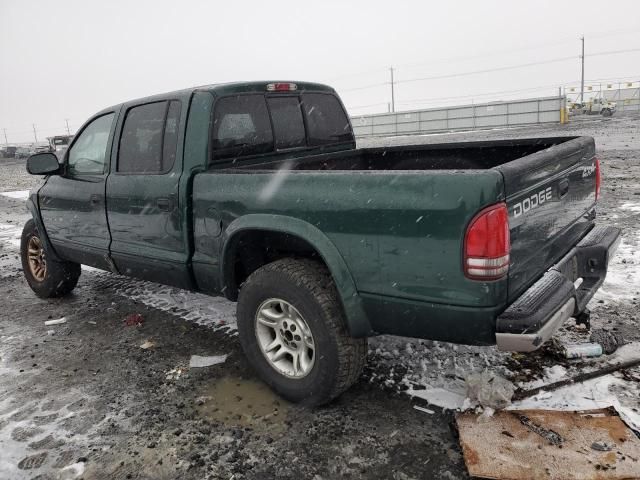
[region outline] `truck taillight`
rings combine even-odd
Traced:
[[[597,201],[600,196],[601,180],[601,175],[600,164],[599,159],[595,158],[595,170],[596,182],[595,197]]]
[[[267,84],[267,91],[277,91],[275,92],[284,91],[296,91],[298,86],[294,83],[269,83],[271,84]]]
[[[466,231],[464,243],[464,272],[466,277],[475,280],[495,280],[503,277],[508,273],[510,258],[510,238],[508,218],[508,210],[506,204],[502,202],[483,209],[472,219]]]

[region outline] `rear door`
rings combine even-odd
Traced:
[[[190,286],[190,277],[188,271],[188,246],[182,231],[181,213],[186,208],[180,203],[179,186],[182,171],[181,154],[177,148],[181,141],[182,102],[176,98],[136,105],[128,105],[123,117],[110,177],[107,182],[107,213],[112,239],[110,249],[112,258],[120,273],[185,288]]]
[[[594,157],[595,148],[593,138],[581,137],[568,140],[546,149],[498,167],[504,178],[509,218],[511,245],[509,280],[509,301],[515,299],[550,267],[569,251],[592,226],[595,216],[596,161]]]
[[[39,205],[45,228],[52,244],[58,254],[70,260],[103,269],[111,269],[108,254],[110,238],[105,209],[105,184],[109,169],[108,159],[112,144],[116,112],[108,112],[98,116],[87,123],[76,137],[65,158],[66,164],[64,174],[51,176],[39,191]]]

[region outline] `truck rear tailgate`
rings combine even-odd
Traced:
[[[508,291],[508,302],[513,301],[577,243],[593,225],[595,216],[596,167],[594,139],[590,137],[558,138],[558,144],[495,168],[503,174],[508,209],[511,245]]]

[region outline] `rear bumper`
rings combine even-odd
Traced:
[[[536,350],[548,340],[565,320],[583,311],[589,301],[604,281],[607,271],[608,264],[620,241],[620,229],[607,226],[596,226],[564,257],[544,274],[542,278],[528,289],[496,319],[496,344],[500,350],[526,352]]]

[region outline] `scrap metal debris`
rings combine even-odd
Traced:
[[[595,450],[607,452],[608,451],[612,451],[616,444],[612,444],[608,442],[603,441],[599,440],[601,441],[596,441],[592,443],[591,448]]]
[[[176,367],[166,372],[165,371],[165,376],[166,380],[178,380],[186,370],[185,368],[181,367]]]
[[[124,320],[125,326],[140,326],[143,324],[144,320],[143,316],[138,313],[134,313],[136,314],[131,314],[127,316]]]
[[[47,326],[57,325],[66,323],[66,317],[61,317],[63,318],[52,320],[48,320],[44,322],[44,325]]]
[[[542,478],[552,480],[616,480],[639,478],[640,466],[640,440],[624,423],[613,408],[585,411],[561,411],[539,410],[505,411],[496,412],[494,416],[480,420],[480,416],[470,412],[457,414],[456,419],[465,463],[471,476],[499,480],[528,480]],[[594,448],[596,444],[604,448]]]
[[[568,359],[574,359],[594,357],[600,357],[603,353],[603,347],[598,343],[581,343],[577,344],[570,344],[564,345],[562,349],[564,356]]]
[[[556,390],[565,386],[586,381],[591,379],[610,374],[617,371],[634,367],[640,365],[640,358],[637,358],[608,365],[605,367],[592,371],[578,374],[570,378],[527,390],[523,390],[515,393],[514,400],[521,400],[525,398],[531,397],[543,391],[547,392]]]
[[[436,413],[432,410],[416,405],[414,405],[413,408],[419,411],[429,414],[433,414]]]
[[[142,344],[141,343],[140,348],[143,349],[149,349],[155,347],[155,343],[153,341],[147,340]]]
[[[552,445],[561,446],[564,440],[557,432],[543,427],[533,422],[530,418],[525,415],[513,412],[513,414],[518,418],[523,425],[533,432],[539,435],[544,438]]]

